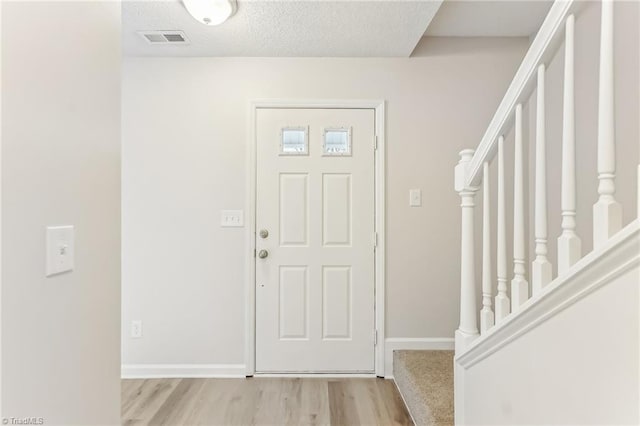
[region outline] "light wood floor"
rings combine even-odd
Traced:
[[[313,425],[412,425],[411,419],[393,381],[384,379],[368,378],[325,379],[320,378],[252,378],[248,379],[168,379],[122,380],[122,425]]]

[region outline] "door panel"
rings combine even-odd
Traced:
[[[323,190],[322,194],[323,204],[323,246],[334,246],[338,245],[349,246],[351,243],[351,223],[352,219],[351,214],[351,174],[323,174]]]
[[[258,109],[256,127],[257,141],[256,248],[259,255],[256,259],[256,372],[374,372],[374,135],[374,109]],[[269,231],[266,238],[260,237],[260,229]]]
[[[351,266],[323,266],[323,339],[347,339],[351,338],[351,321],[352,307],[351,284]]]
[[[307,327],[308,321],[307,297],[308,289],[307,266],[281,266],[280,269],[279,289],[280,295],[279,305],[280,339],[308,339]]]
[[[309,228],[308,219],[308,174],[304,173],[286,173],[280,175],[280,207],[279,211],[280,219],[280,246],[304,246],[308,245],[308,232]]]

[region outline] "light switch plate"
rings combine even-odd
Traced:
[[[221,227],[243,227],[244,223],[243,222],[243,210],[221,210]]]
[[[74,270],[74,257],[75,253],[74,230],[74,226],[53,226],[46,229],[46,276],[50,276]]]
[[[409,205],[412,207],[420,207],[422,203],[421,190],[419,189],[411,189],[410,192],[409,196],[410,200],[409,201]]]

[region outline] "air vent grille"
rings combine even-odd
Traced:
[[[186,36],[183,31],[141,31],[137,32],[150,44],[155,45],[181,45],[190,44]]]
[[[184,42],[186,41],[183,35],[179,34],[165,34],[164,37],[170,42]]]

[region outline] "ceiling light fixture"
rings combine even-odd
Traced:
[[[235,13],[237,7],[236,0],[182,0],[183,3],[187,11],[198,21],[206,25],[215,26],[223,23],[224,22]]]

